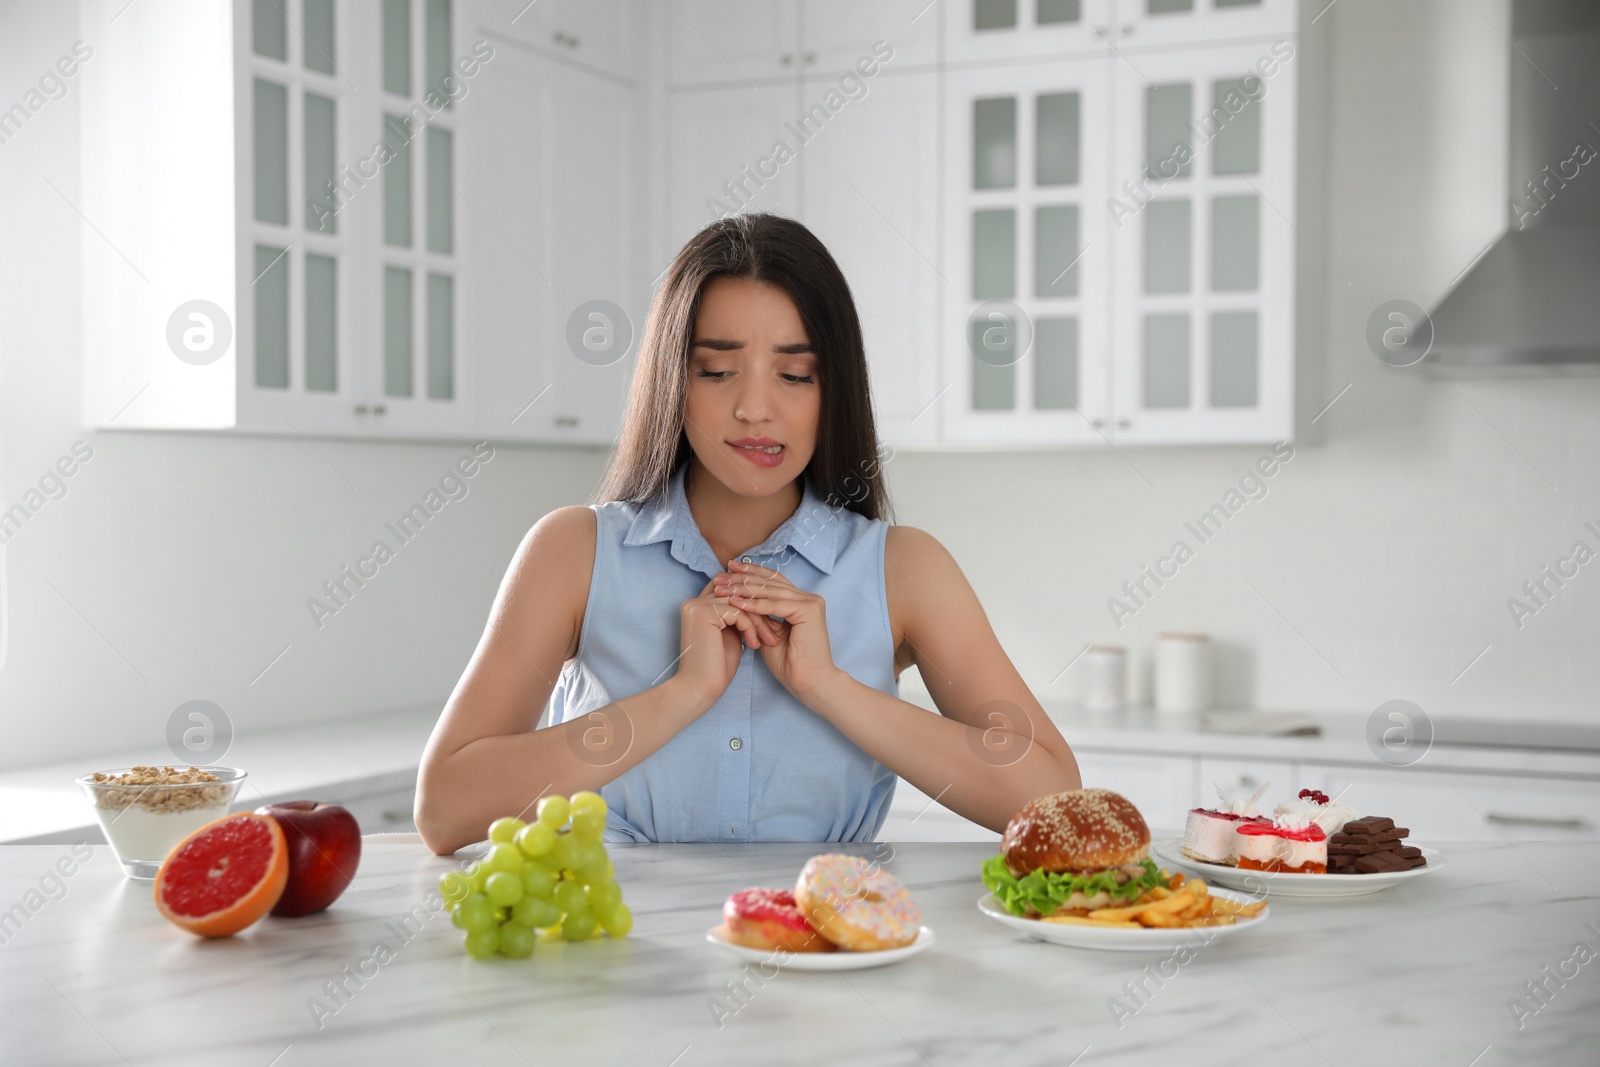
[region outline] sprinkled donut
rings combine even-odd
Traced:
[[[841,854],[823,854],[810,859],[799,874],[794,895],[801,913],[823,936],[845,950],[872,951],[903,947],[914,942],[920,933],[921,911],[898,878],[858,857]]]

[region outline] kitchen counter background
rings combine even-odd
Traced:
[[[366,796],[403,797],[415,782],[419,758],[439,712],[431,706],[239,735],[221,764],[250,772],[237,806],[250,809],[268,801],[308,796],[332,800]],[[1114,713],[1088,713],[1073,704],[1050,701],[1043,708],[1074,747],[1105,752],[1308,761],[1379,767],[1365,739],[1366,716],[1353,713],[1304,713],[1293,716],[1318,725],[1319,736],[1278,737],[1236,733],[1242,722],[1271,720],[1272,713],[1240,711],[1190,715],[1157,714],[1146,708]],[[175,762],[158,747],[128,750],[0,774],[0,842],[102,840],[91,811],[73,779],[82,773],[140,763]],[[1472,731],[1494,728],[1504,739],[1520,741],[1524,747],[1438,744],[1427,754],[1422,772],[1527,775],[1600,782],[1600,752],[1578,747],[1550,750],[1545,744],[1590,745],[1593,737],[1566,724],[1547,725],[1485,720],[1461,724]],[[880,837],[891,839],[971,839],[994,835],[950,812],[902,780],[897,787],[894,807]],[[383,826],[364,811],[360,817],[366,831],[412,827]],[[932,703],[913,690],[904,697],[931,710]],[[1227,720],[1227,730],[1208,730],[1207,722]],[[1448,720],[1440,728],[1449,737]]]

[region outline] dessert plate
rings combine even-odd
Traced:
[[[1179,838],[1155,840],[1151,846],[1151,855],[1165,865],[1196,873],[1207,882],[1252,894],[1252,900],[1262,895],[1285,897],[1330,898],[1361,896],[1392,888],[1404,881],[1424,876],[1445,866],[1445,857],[1436,849],[1420,846],[1426,865],[1405,871],[1364,874],[1301,874],[1240,869],[1236,867],[1196,860],[1183,854]]]
[[[756,949],[732,943],[723,938],[720,926],[711,928],[706,935],[707,940],[745,962],[759,964],[770,961],[772,965],[786,970],[807,971],[842,971],[872,968],[900,961],[923,952],[936,941],[934,929],[923,925],[915,942],[901,948],[876,951],[791,952],[786,960],[780,957],[778,949]]]
[[[988,917],[1038,940],[1071,947],[1117,951],[1168,951],[1205,944],[1217,937],[1226,937],[1260,925],[1271,913],[1271,906],[1264,907],[1254,918],[1238,918],[1233,924],[1202,927],[1129,929],[1114,927],[1099,928],[1085,925],[1050,922],[1016,916],[1008,912],[991,892],[978,900],[978,909]],[[1208,885],[1207,890],[1218,897],[1245,903],[1258,899],[1224,889],[1217,889]]]

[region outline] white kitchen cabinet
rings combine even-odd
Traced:
[[[1296,33],[1298,0],[1116,0],[1115,39],[1118,48],[1126,52],[1146,47],[1234,42],[1243,39]]]
[[[1383,815],[1408,828],[1420,842],[1458,840],[1579,840],[1600,837],[1600,782],[1428,770],[1417,767],[1322,767],[1310,765],[1303,768],[1304,785],[1338,797],[1365,815]]]
[[[1109,51],[1106,35],[1113,21],[1113,0],[946,0],[940,5],[945,24],[945,61],[956,68],[971,64],[1079,57],[1089,54],[1106,55]]]
[[[226,428],[268,433],[370,436],[468,436],[476,426],[472,325],[459,311],[473,284],[471,237],[462,231],[453,193],[461,159],[473,150],[467,109],[446,99],[471,88],[485,54],[464,32],[459,7],[448,0],[393,0],[382,5],[307,0],[290,12],[271,0],[238,0],[201,18],[182,0],[156,0],[107,13],[99,40],[120,62],[84,70],[82,195],[87,217],[100,219],[105,240],[85,248],[86,415],[91,424],[121,428]],[[195,151],[196,130],[233,148],[224,154]]]
[[[1127,797],[1140,811],[1155,836],[1182,834],[1188,810],[1195,805],[1195,761],[1189,758],[1158,755],[1139,755],[1074,748],[1084,788],[1107,788]]]
[[[497,439],[609,444],[616,438],[643,317],[641,194],[633,178],[640,166],[640,111],[638,90],[525,50],[502,47],[485,75],[479,101],[485,123],[498,134],[482,147],[467,199],[482,259],[481,303],[474,316],[484,337],[482,431]],[[591,326],[583,305],[602,300],[623,310],[625,321],[604,323],[610,345],[585,345],[582,359],[569,342],[568,325],[575,315]]]
[[[795,77],[801,67],[798,0],[676,0],[666,15],[667,78],[670,86],[734,82],[745,86]]]
[[[643,57],[647,27],[636,0],[485,0],[475,0],[473,15],[475,29],[492,40],[519,45],[538,55],[566,64],[574,64],[631,81],[639,77]]]
[[[1113,334],[1115,435],[1118,442],[1232,442],[1288,440],[1293,432],[1295,217],[1295,83],[1292,41],[1269,47],[1257,44],[1166,51],[1115,67],[1117,126],[1131,134],[1117,139],[1108,229],[1114,274],[1115,329]]]
[[[744,210],[769,211],[797,218],[801,215],[799,187],[799,137],[789,125],[798,113],[798,80],[781,85],[758,88],[743,86],[673,91],[668,100],[668,169],[664,202],[667,246],[660,266],[664,267],[689,238],[718,216]],[[788,152],[774,151],[780,141]]]
[[[803,221],[827,247],[846,276],[861,321],[879,437],[893,446],[934,443],[938,435],[938,398],[946,386],[938,357],[938,311],[949,293],[937,262],[939,194],[938,115],[929,103],[937,93],[937,76],[931,73],[890,76],[881,73],[867,81],[867,96],[843,108],[802,152],[800,163],[804,186]],[[899,145],[894,153],[881,153],[879,146],[892,141]],[[804,91],[809,100],[820,87],[808,81]],[[872,168],[859,165],[865,157],[877,160]]]
[[[800,0],[800,67],[806,77],[835,80],[848,71],[881,40],[894,49],[889,67],[898,72],[906,68],[929,66],[936,62],[941,5],[924,0],[876,0],[864,4],[857,0]]]
[[[941,398],[944,441],[952,443],[1097,443],[1105,440],[1109,415],[1110,241],[1105,201],[1111,139],[1110,60],[1085,58],[1044,65],[991,66],[950,72],[945,76],[945,258],[942,317],[944,359],[950,390]]]
[[[1265,814],[1271,814],[1273,806],[1281,800],[1295,795],[1299,789],[1297,769],[1290,761],[1239,760],[1204,757],[1197,760],[1196,783],[1198,794],[1196,805],[1215,809],[1219,804],[1218,790],[1228,803],[1247,801],[1263,787],[1267,787],[1258,802]]]

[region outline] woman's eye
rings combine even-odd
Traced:
[[[792,383],[800,384],[811,383],[815,381],[814,376],[808,375],[798,375],[784,374],[783,377]]]
[[[698,372],[698,376],[704,378],[719,379],[732,372],[725,371],[710,371],[702,370]]]

